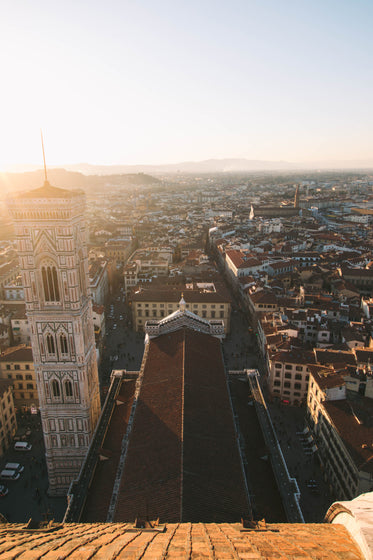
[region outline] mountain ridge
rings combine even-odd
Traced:
[[[122,175],[143,173],[147,174],[188,173],[219,173],[265,171],[282,171],[321,170],[373,169],[373,159],[351,160],[330,160],[306,162],[297,162],[262,160],[242,158],[211,158],[206,160],[196,161],[189,161],[167,164],[139,164],[135,165],[119,164],[99,165],[101,164],[80,163],[49,167],[48,175],[52,169],[62,169],[72,172],[78,172],[86,176],[99,175]],[[23,165],[21,172],[34,171],[41,166]],[[15,171],[16,165],[11,168]]]

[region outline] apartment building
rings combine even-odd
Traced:
[[[287,404],[296,405],[300,405],[306,401],[309,381],[309,365],[315,363],[315,358],[312,351],[307,351],[294,350],[290,351],[284,351],[276,352],[269,356],[268,363],[268,387],[272,399],[279,399]]]
[[[330,368],[326,368],[310,366],[310,380],[307,398],[307,419],[313,436],[319,459],[323,467],[324,475],[336,497],[340,499],[350,499],[373,489],[373,419],[372,415],[373,403],[372,399],[356,396],[352,401],[347,397],[345,381],[343,377]]]
[[[226,266],[233,276],[237,278],[250,275],[263,269],[263,265],[262,261],[256,258],[251,254],[238,250],[227,250],[225,256],[225,260]]]
[[[31,333],[30,324],[25,312],[25,305],[20,305],[12,311],[12,315],[10,321],[12,334],[14,343],[19,344],[30,344],[31,338]]]
[[[16,432],[17,428],[16,416],[15,412],[12,389],[12,384],[9,380],[0,379],[0,456],[2,456],[9,447]]]
[[[340,276],[346,281],[351,284],[358,289],[361,295],[366,296],[372,296],[373,292],[373,269],[365,268],[350,268],[346,266],[342,266],[336,270],[338,270]]]
[[[248,295],[249,305],[250,309],[255,313],[265,313],[278,311],[279,307],[277,298],[275,294],[269,291],[265,290],[258,290]]]
[[[131,294],[131,298],[133,327],[137,331],[143,331],[145,324],[148,319],[159,320],[179,309],[179,303],[182,296],[184,297],[187,309],[197,315],[208,320],[219,319],[224,320],[225,334],[229,333],[230,327],[231,301],[229,294],[222,284],[198,282],[193,284],[172,286],[169,285],[156,287],[152,286],[140,288]]]
[[[108,264],[106,260],[95,260],[89,262],[89,280],[90,290],[92,298],[92,303],[99,305],[104,305],[106,301],[109,291]]]
[[[19,264],[17,259],[11,258],[4,262],[0,263],[0,299],[4,300],[6,297],[4,288],[9,285],[16,282],[20,272]]]
[[[344,380],[346,385],[346,389],[352,393],[354,393],[373,399],[373,375],[371,369],[362,369],[355,367],[348,367],[343,375]]]
[[[7,301],[24,301],[24,293],[22,279],[21,275],[19,275],[14,279],[10,280],[6,285],[5,283],[3,287],[4,299]]]
[[[124,288],[127,295],[131,289],[137,286],[138,280],[139,266],[134,262],[128,262],[125,266],[123,272]]]
[[[107,242],[105,248],[105,253],[107,257],[117,263],[124,263],[130,255],[132,248],[132,242],[125,239],[121,240],[117,239],[112,239]]]
[[[15,347],[11,347],[0,354],[0,377],[9,381],[13,386],[13,394],[14,404],[17,409],[30,410],[31,408],[35,409],[39,407],[39,403],[32,351],[31,346],[21,345]]]

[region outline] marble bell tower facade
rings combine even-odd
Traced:
[[[85,194],[81,191],[73,191],[52,187],[46,179],[44,186],[14,197],[7,203],[15,224],[17,245],[23,280],[27,316],[30,323],[32,349],[37,383],[49,481],[49,493],[54,496],[66,494],[72,480],[77,476],[93,435],[100,413],[100,397],[91,301],[89,289],[87,235],[84,217],[85,207]]]

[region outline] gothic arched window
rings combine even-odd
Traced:
[[[60,335],[60,343],[61,353],[63,354],[67,354],[68,352],[68,345],[67,338],[64,334]]]
[[[73,389],[71,381],[67,380],[64,384],[65,392],[66,397],[72,397],[73,395]]]
[[[55,352],[55,346],[54,337],[50,334],[48,334],[46,338],[47,344],[47,349],[49,354],[54,354]]]
[[[56,398],[60,397],[60,385],[58,381],[57,380],[53,380],[52,383],[52,393],[53,397],[57,397]]]
[[[60,301],[59,287],[58,282],[57,274],[57,270],[55,266],[48,266],[42,266],[42,277],[44,292],[44,297],[46,302]]]

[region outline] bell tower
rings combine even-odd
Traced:
[[[71,482],[78,474],[92,437],[100,412],[100,397],[92,312],[89,290],[87,237],[84,217],[85,205],[84,192],[62,189],[51,186],[46,178],[43,186],[8,200],[8,206],[15,223],[18,251],[23,280],[27,316],[31,326],[31,340],[37,383],[49,481],[49,493],[56,496],[66,494]]]
[[[299,189],[299,185],[296,185],[296,188],[294,200],[294,208],[299,209],[300,202]]]

